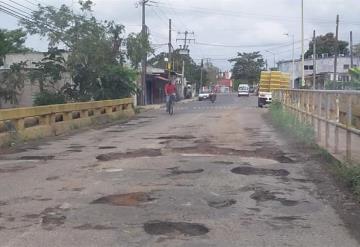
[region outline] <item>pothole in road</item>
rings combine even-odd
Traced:
[[[228,161],[214,161],[211,163],[215,164],[226,165],[230,165],[234,164],[234,162]]]
[[[304,220],[304,218],[297,216],[280,216],[276,217],[273,217],[272,219],[281,221],[285,221],[289,222],[297,220]]]
[[[181,135],[183,136],[177,135],[170,135],[166,136],[161,136],[156,139],[163,140],[185,140],[194,139],[195,137],[191,135]]]
[[[258,148],[254,150],[240,150],[231,148],[215,146],[205,142],[195,143],[198,145],[186,147],[178,147],[172,148],[172,151],[181,153],[190,154],[200,154],[223,155],[236,155],[246,157],[252,157],[259,158],[272,159],[277,161],[281,163],[293,163],[294,161],[290,158],[286,156],[287,155],[280,150],[277,150],[273,148]]]
[[[100,198],[92,202],[94,204],[108,204],[116,206],[137,206],[143,203],[149,202],[155,200],[155,198],[152,198],[148,193],[140,192],[133,192],[135,193],[120,194],[116,194],[103,197]]]
[[[223,200],[220,200],[208,201],[208,205],[211,207],[218,209],[222,208],[229,207],[232,205],[236,204],[236,200],[232,199],[227,199]]]
[[[167,169],[171,171],[170,174],[171,175],[175,175],[188,174],[192,174],[201,173],[205,170],[203,169],[187,170],[181,170],[177,167],[172,167],[174,168],[169,168]]]
[[[210,230],[205,226],[201,224],[192,223],[180,222],[155,221],[152,221],[144,224],[144,228],[145,232],[151,235],[165,235],[172,236],[176,235],[195,236],[199,236],[207,234]]]
[[[126,152],[124,153],[120,152],[118,153],[114,153],[102,154],[97,156],[96,159],[102,161],[109,161],[113,160],[130,158],[147,157],[157,157],[162,155],[161,150],[159,149],[149,149],[143,148],[145,149],[140,149]]]
[[[22,156],[18,159],[21,160],[46,160],[44,161],[48,160],[51,160],[55,158],[55,156],[47,155],[49,156]]]
[[[52,177],[47,177],[46,179],[47,181],[51,181],[59,179],[59,176],[50,176]]]
[[[285,198],[278,198],[276,195],[277,193],[265,190],[259,189],[261,190],[257,190],[249,197],[252,199],[257,201],[258,202],[272,201],[276,201],[280,202],[283,206],[295,206],[299,204],[299,202],[294,200],[290,200]]]
[[[12,167],[8,167],[0,168],[0,173],[15,173],[19,171],[22,171],[34,168],[37,166],[14,166]]]
[[[70,149],[68,150],[66,151],[68,152],[70,152],[77,153],[75,152],[79,153],[83,151],[80,149]]]
[[[236,174],[247,175],[257,175],[276,176],[287,176],[290,174],[287,170],[283,169],[271,169],[257,168],[249,166],[240,166],[242,167],[237,167],[232,169],[231,172]]]
[[[101,225],[96,225],[88,224],[84,224],[79,226],[74,227],[74,229],[81,230],[99,230],[97,231],[104,230],[113,230],[118,228],[109,226]]]
[[[115,146],[101,146],[97,148],[101,150],[108,149],[114,149],[118,147]]]
[[[62,210],[58,207],[54,208],[47,208],[40,214],[41,218],[41,224],[43,228],[47,230],[51,230],[55,227],[57,227],[63,225],[65,222],[66,218],[67,217],[62,214]]]

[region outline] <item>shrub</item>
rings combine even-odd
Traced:
[[[34,106],[52,105],[55,104],[62,104],[66,103],[65,97],[63,94],[59,93],[55,93],[47,91],[42,91],[44,92],[37,93],[34,98]]]

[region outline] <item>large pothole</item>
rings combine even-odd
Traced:
[[[162,155],[162,154],[160,149],[148,149],[145,148],[141,149],[130,151],[124,153],[122,152],[117,152],[99,155],[95,158],[101,161],[109,161],[113,160],[130,158],[147,157],[157,157]]]
[[[276,201],[280,202],[283,206],[295,206],[299,204],[299,202],[295,200],[291,200],[284,198],[280,198],[275,195],[278,194],[278,193],[265,190],[261,189],[257,189],[251,196],[250,194],[250,198],[257,201],[257,202]]]
[[[22,156],[18,159],[23,160],[46,160],[44,161],[48,160],[51,160],[55,158],[55,156],[49,155],[41,156],[43,155],[34,155],[32,156]]]
[[[283,169],[271,169],[257,168],[249,166],[240,166],[242,167],[237,167],[232,169],[231,172],[236,174],[247,175],[257,175],[276,176],[287,176],[290,174],[287,170]]]
[[[144,224],[144,228],[145,232],[151,235],[165,235],[172,236],[177,235],[194,236],[198,236],[206,234],[210,231],[209,230],[205,225],[193,223],[179,222],[155,221],[152,221]]]
[[[196,146],[182,147],[176,147],[172,148],[172,151],[180,153],[193,154],[200,154],[223,155],[233,155],[245,157],[254,157],[259,158],[272,159],[277,161],[281,163],[292,163],[294,162],[291,158],[287,157],[285,153],[280,150],[272,148],[266,148],[264,147],[253,150],[242,150],[225,147],[221,147],[215,146],[208,143],[202,142],[195,145]]]
[[[149,202],[155,200],[155,198],[152,198],[148,193],[140,192],[133,192],[135,193],[120,194],[116,194],[103,197],[100,198],[92,202],[94,204],[107,204],[117,206],[137,206],[143,203]]]
[[[168,168],[169,171],[170,169],[170,175],[175,175],[188,174],[192,174],[201,173],[205,170],[204,169],[200,169],[188,170],[181,170],[177,167],[172,167],[174,168]]]
[[[214,200],[208,201],[208,205],[211,207],[218,209],[222,208],[229,207],[232,205],[236,204],[236,200],[232,199],[227,199],[223,200]]]

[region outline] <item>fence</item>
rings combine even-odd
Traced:
[[[96,120],[100,121],[108,119],[109,120],[121,117],[126,117],[134,114],[133,105],[135,101],[131,98],[126,99],[99,101],[79,103],[73,103],[56,105],[33,107],[0,110],[0,146],[10,142],[15,138],[20,138],[24,140],[60,134],[75,128],[79,128],[83,126],[89,125]]]
[[[318,142],[336,155],[343,155],[347,161],[355,160],[360,161],[360,91],[340,91],[318,90],[278,90],[274,92],[274,100],[279,100],[287,110],[293,113],[302,121],[313,125],[317,135]]]

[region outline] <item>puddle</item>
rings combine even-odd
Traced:
[[[75,145],[71,145],[67,148],[72,149],[77,149],[86,148],[86,146],[74,144]]]
[[[105,149],[114,149],[118,147],[114,146],[101,146],[99,147],[97,148],[102,150]]]
[[[107,204],[117,206],[137,206],[141,204],[142,203],[149,202],[155,200],[155,198],[151,198],[149,194],[148,193],[140,192],[133,192],[135,193],[121,194],[116,194],[103,197],[100,198],[92,202],[94,204]]]
[[[112,133],[118,133],[125,132],[125,130],[109,130],[105,132]]]
[[[295,206],[299,204],[299,202],[294,200],[290,200],[285,198],[279,198],[275,195],[280,193],[272,192],[266,190],[258,189],[260,190],[256,190],[250,197],[252,199],[257,201],[258,202],[272,201],[276,201],[280,202],[283,206]]]
[[[192,223],[180,222],[155,221],[154,221],[152,221],[144,224],[144,228],[145,232],[151,235],[165,235],[172,236],[177,235],[194,236],[198,236],[207,234],[210,230],[208,228],[201,224]]]
[[[211,207],[219,209],[222,208],[228,207],[232,205],[236,204],[236,200],[232,199],[226,199],[224,200],[218,200],[212,201],[208,201],[208,205]]]
[[[192,174],[201,173],[205,170],[203,169],[187,170],[179,170],[179,168],[177,167],[172,167],[174,168],[169,168],[167,169],[171,171],[170,174],[171,175],[175,175],[188,174]]]
[[[270,169],[258,168],[247,166],[240,166],[242,167],[237,167],[232,169],[231,172],[236,174],[247,175],[257,175],[276,176],[287,176],[290,174],[287,170],[283,169]]]
[[[52,155],[48,156],[22,156],[18,159],[21,160],[51,160],[55,158],[55,156],[51,156]]]
[[[125,152],[127,153],[118,152],[120,153],[111,153],[99,155],[95,158],[101,161],[109,161],[113,160],[130,158],[147,157],[157,157],[162,155],[162,154],[160,149],[149,149],[143,148],[145,149],[141,149]]]
[[[281,163],[291,163],[293,162],[290,158],[286,157],[284,153],[280,150],[277,150],[273,148],[260,148],[253,150],[240,150],[231,148],[214,146],[208,143],[195,143],[198,145],[193,146],[172,148],[172,151],[180,153],[191,154],[198,154],[221,155],[233,155],[245,157],[254,157],[259,158],[272,159],[277,161]]]
[[[118,228],[115,227],[100,225],[85,224],[78,226],[74,227],[74,229],[81,230],[113,230]]]

